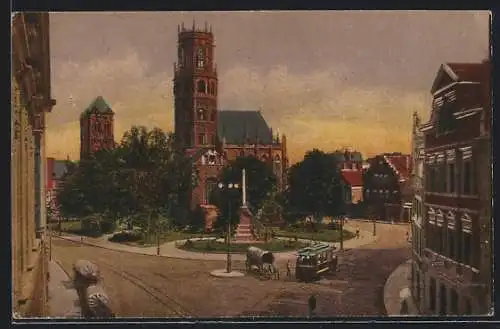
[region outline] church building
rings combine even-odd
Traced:
[[[102,96],[98,96],[85,110],[81,115],[80,120],[80,159],[86,158],[91,154],[102,148],[113,148],[115,144],[114,139],[114,113]]]
[[[278,179],[278,188],[282,189],[285,183],[288,160],[286,146],[286,136],[273,133],[259,110],[218,110],[218,76],[215,62],[214,45],[214,35],[206,23],[204,29],[198,29],[193,22],[193,27],[189,29],[178,27],[178,58],[174,66],[175,133],[187,155],[191,156],[200,176],[200,183],[192,192],[190,205],[193,208],[199,204],[209,212],[216,208],[208,203],[208,197],[217,184],[218,176],[224,166],[239,156],[254,156],[271,165]]]

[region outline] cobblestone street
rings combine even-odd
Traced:
[[[301,283],[287,280],[283,277],[279,280],[262,281],[258,278],[250,275],[240,278],[223,279],[211,277],[208,272],[225,267],[224,261],[202,260],[184,260],[135,254],[84,245],[71,241],[53,238],[54,256],[69,273],[73,263],[79,259],[87,259],[96,263],[101,269],[105,287],[111,297],[113,309],[118,317],[170,317],[177,316],[208,317],[231,316],[307,316],[307,299],[312,292],[317,294],[318,304],[316,314],[322,316],[385,315],[382,293],[385,281],[392,271],[409,257],[410,253],[405,237],[407,226],[397,225],[377,224],[377,240],[359,248],[344,251],[340,259],[338,272],[315,283]],[[372,223],[356,223],[364,233],[369,232]],[[243,271],[243,261],[234,261],[234,267]]]

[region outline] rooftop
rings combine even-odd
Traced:
[[[102,96],[98,96],[89,104],[82,114],[82,118],[90,115],[91,114],[109,114],[113,115],[114,113],[109,105],[106,101]]]
[[[273,138],[271,130],[260,111],[254,110],[220,110],[218,113],[218,135],[222,142],[225,139],[226,144],[240,145],[245,144],[263,144],[268,145],[273,143]]]

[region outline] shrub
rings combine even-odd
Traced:
[[[100,227],[101,233],[105,234],[109,234],[114,232],[116,228],[116,224],[115,221],[111,220],[103,220]]]
[[[211,240],[208,240],[205,246],[205,250],[210,251],[215,250],[215,248],[212,244]]]
[[[109,241],[114,242],[120,243],[125,242],[136,242],[142,239],[142,235],[141,232],[135,231],[122,231],[117,233],[115,233],[111,238],[110,236]]]

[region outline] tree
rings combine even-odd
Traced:
[[[276,190],[277,179],[272,170],[271,166],[252,156],[238,157],[222,170],[220,177],[220,181],[224,184],[225,188],[221,189],[216,189],[211,197],[211,202],[218,207],[220,214],[219,218],[216,223],[216,227],[225,226],[229,215],[229,208],[231,208],[231,221],[233,224],[237,223],[240,206],[242,205],[242,169],[246,170],[247,203],[253,214],[257,213],[262,206],[264,201],[272,195]],[[238,192],[227,188],[229,183],[236,183],[240,185]]]
[[[285,206],[288,213],[304,215],[302,214],[312,215],[316,220],[320,220],[324,216],[334,216],[343,213],[343,188],[341,182],[341,175],[335,158],[332,154],[328,154],[316,149],[307,152],[303,160],[290,168],[289,173],[289,185],[285,197]],[[291,220],[290,215],[287,220]]]

